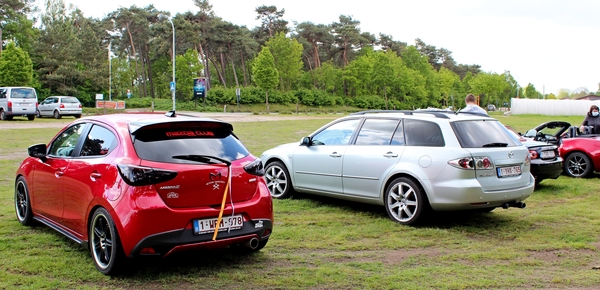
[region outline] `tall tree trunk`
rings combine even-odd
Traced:
[[[226,89],[225,81],[223,76],[220,70],[219,71],[219,66],[215,63],[214,59],[210,58],[209,59],[213,64],[218,75],[219,79]]]
[[[2,33],[2,28],[0,25],[0,58],[2,54],[2,46],[3,42]]]
[[[220,50],[219,53],[220,60],[220,64],[222,69],[223,79],[223,85],[225,88],[227,87],[225,81],[226,67],[225,62],[225,58],[224,54],[222,50]]]
[[[125,25],[129,36],[130,42],[132,49],[132,57],[135,61],[135,65],[136,75],[140,77],[140,73],[136,56],[136,51],[134,43],[131,32],[129,28],[129,23],[126,23]],[[142,95],[140,92],[140,97],[141,99]]]
[[[147,57],[148,61],[148,79],[150,88],[150,92],[151,98],[155,99],[155,89],[153,83],[153,78],[152,67],[151,65],[149,56]],[[145,51],[149,52],[149,48],[147,44],[146,43],[146,47]]]
[[[236,70],[235,68],[235,64],[234,63],[233,58],[230,59],[232,69],[233,71],[235,81],[236,85],[236,87],[239,87],[239,83]]]
[[[248,76],[245,64],[245,59],[243,54],[244,53],[240,51],[240,57],[243,71],[244,81],[244,87],[248,86]]]
[[[269,111],[268,93],[268,90],[266,90],[266,106],[267,114],[271,113]]]
[[[204,67],[203,70],[204,70],[204,74],[203,76],[208,80],[210,80],[211,76],[209,66],[209,62],[208,55],[204,53],[204,50],[201,44],[198,44],[199,54],[200,52],[201,58],[203,60],[201,60]],[[208,91],[210,88],[210,81],[207,81],[206,84],[206,90]]]
[[[320,58],[318,49],[318,45],[315,43],[313,43],[313,55],[315,66],[315,68],[317,68],[321,66]]]
[[[316,88],[318,84],[314,74],[314,70],[312,66],[312,63],[309,56],[306,56],[306,61],[309,67],[309,71],[310,71],[313,82],[313,87]]]
[[[143,97],[147,97],[147,84],[146,86],[147,80],[146,62],[145,55],[143,48],[139,53],[142,69],[142,89]]]

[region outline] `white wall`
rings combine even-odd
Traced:
[[[510,109],[512,114],[526,114],[557,115],[573,115],[584,116],[588,112],[591,105],[594,104],[600,107],[600,100],[593,101],[583,100],[553,100],[516,98],[512,98]]]

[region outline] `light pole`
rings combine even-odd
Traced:
[[[111,53],[111,49],[112,39],[109,43],[108,49],[109,67],[109,101],[112,101],[112,62]]]
[[[175,30],[174,25],[171,18],[168,18],[170,23],[171,23],[173,32],[173,39],[172,44],[173,48],[172,59],[173,66],[172,79],[172,85],[171,89],[172,93],[173,111],[177,110],[176,109],[176,76],[175,71],[176,65],[175,60],[176,62],[175,51],[176,53],[175,40]]]

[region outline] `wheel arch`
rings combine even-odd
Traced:
[[[389,186],[394,180],[398,178],[405,177],[411,179],[419,188],[424,194],[424,196],[426,200],[428,206],[430,206],[429,195],[428,189],[427,191],[424,186],[420,180],[414,176],[408,173],[404,172],[398,172],[389,176],[383,186],[380,193],[381,193],[380,199],[383,205],[384,203],[385,205],[385,192]]]
[[[263,161],[264,168],[266,168],[270,163],[277,162],[281,162],[286,168],[290,176],[291,184],[292,182],[292,186],[295,190],[295,183],[294,176],[292,173],[292,167],[289,158],[287,160],[278,156],[272,156]]]

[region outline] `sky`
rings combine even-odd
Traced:
[[[479,64],[483,71],[501,74],[508,70],[522,87],[532,83],[539,92],[557,94],[561,88],[573,92],[583,89],[595,92],[600,90],[600,21],[597,16],[600,11],[600,0],[431,0],[343,0],[209,0],[216,15],[226,21],[252,29],[261,24],[256,18],[255,7],[275,5],[278,10],[285,9],[284,19],[291,23],[311,22],[315,24],[329,24],[339,21],[339,15],[347,15],[360,22],[361,32],[368,32],[377,36],[381,33],[391,36],[394,40],[413,45],[417,37],[427,44],[450,50],[455,61],[460,64]],[[143,7],[153,4],[156,9],[169,12],[173,15],[189,11],[198,12],[193,0],[105,0],[101,1],[79,0],[63,0],[81,9],[86,17],[101,18],[120,7],[138,6]]]

